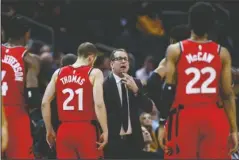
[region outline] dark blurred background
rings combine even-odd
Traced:
[[[164,56],[165,49],[168,44],[168,31],[174,26],[180,24],[187,24],[187,14],[188,8],[196,1],[156,1],[150,2],[128,1],[87,1],[67,0],[53,1],[36,0],[32,1],[10,0],[12,1],[2,0],[2,11],[6,14],[20,14],[28,17],[42,24],[52,27],[54,30],[54,40],[50,31],[38,25],[32,24],[31,38],[34,40],[39,40],[53,47],[51,51],[54,52],[54,56],[56,57],[63,53],[75,53],[76,49],[81,42],[88,41],[103,44],[110,47],[120,48],[124,48],[134,55],[136,60],[135,69],[141,67],[146,56],[151,55],[154,57],[155,63],[159,62]],[[239,4],[237,1],[214,2],[213,4],[216,9],[216,16],[217,20],[215,28],[212,32],[212,37],[217,39],[223,45],[229,48],[233,57],[233,64],[238,66],[238,57],[239,41],[238,34],[239,23],[237,19]],[[102,52],[107,56],[111,50],[103,47]],[[2,26],[4,30],[4,17],[2,20]]]
[[[165,55],[165,50],[169,43],[169,32],[171,28],[181,24],[187,24],[187,13],[190,6],[197,1],[182,1],[178,0],[172,1],[118,1],[68,0],[60,0],[56,1],[52,0],[2,0],[1,13],[1,22],[2,43],[7,42],[8,34],[4,31],[7,27],[7,21],[10,16],[17,15],[24,16],[31,26],[31,39],[28,44],[30,51],[35,54],[39,55],[41,62],[41,71],[39,77],[39,86],[42,95],[55,70],[60,67],[61,58],[68,53],[76,54],[77,47],[81,43],[87,41],[94,43],[101,52],[95,63],[96,67],[100,68],[106,77],[110,72],[110,64],[109,55],[114,48],[125,48],[130,54],[130,64],[131,66],[130,73],[142,81],[146,81],[150,74],[162,59]],[[215,8],[216,23],[214,28],[208,36],[215,41],[228,48],[231,53],[234,67],[239,67],[239,23],[238,19],[239,11],[239,1],[229,1],[211,3]],[[44,135],[45,130],[39,131],[43,124],[39,107],[33,116],[32,114],[31,120],[37,121],[36,132],[34,142],[34,152],[37,157],[55,158],[55,153],[47,147]],[[157,143],[157,137],[154,132],[158,126],[158,113],[156,109],[147,117],[150,117],[150,125],[147,126],[142,119],[146,114],[141,114],[141,125],[150,128],[151,141],[146,143],[150,145],[150,149],[146,152],[157,152],[161,155],[157,158],[162,158],[162,152]],[[59,123],[57,118],[56,101],[52,101],[53,108],[52,123],[56,129]]]

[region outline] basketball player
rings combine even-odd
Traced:
[[[147,82],[147,87],[148,93],[151,99],[155,102],[157,108],[160,104],[160,98],[159,93],[160,95],[164,77],[165,79],[166,69],[166,60],[165,58],[161,60],[158,66],[154,71],[149,78]],[[187,25],[178,25],[174,27],[173,27],[170,32],[169,34],[170,36],[170,43],[173,44],[190,37],[190,30]]]
[[[233,81],[233,89],[236,96],[237,94],[237,98],[238,98],[239,90],[239,71],[238,67],[237,69],[233,67],[232,66],[233,73],[232,71],[233,75],[232,73]],[[236,153],[232,154],[232,159],[239,159],[239,149]],[[237,126],[239,126],[239,114],[238,110],[236,111],[237,115]],[[237,105],[238,103],[238,99],[237,100]]]
[[[1,135],[1,141],[2,139],[1,146],[1,151],[4,152],[6,150],[8,142],[8,135],[7,122],[6,117],[4,112],[4,108],[2,106],[2,115],[1,113],[2,118],[2,122]]]
[[[25,104],[24,89],[26,81],[26,70],[31,70],[32,68],[36,68],[35,60],[25,47],[27,41],[29,37],[29,29],[22,17],[14,17],[9,21],[9,25],[5,28],[9,37],[8,43],[1,45],[2,67],[2,72],[1,70],[2,78],[2,89],[3,103],[5,110],[6,117],[8,124],[8,128],[9,138],[8,147],[6,150],[6,154],[7,158],[12,159],[25,159],[34,158],[33,154],[30,153],[32,144],[32,138],[30,132],[30,123],[27,111],[25,109]]]
[[[210,4],[201,2],[199,2],[191,7],[189,13],[189,22],[191,30],[191,38],[169,46],[167,50],[166,61],[166,78],[162,94],[162,103],[160,123],[160,127],[159,132],[163,132],[169,110],[173,103],[178,105],[176,109],[177,116],[175,126],[175,133],[177,137],[175,140],[176,146],[174,158],[201,158],[213,158],[217,159],[222,158],[230,158],[229,154],[236,152],[238,145],[235,106],[235,99],[231,84],[232,77],[231,72],[231,60],[230,55],[227,49],[207,39],[207,34],[213,25],[213,9]],[[217,104],[220,92],[223,104],[224,110],[219,108]],[[228,134],[230,134],[230,138],[233,143],[230,150],[227,147],[227,142]],[[163,147],[163,137],[159,137],[159,141]]]
[[[102,150],[108,140],[108,135],[107,118],[105,106],[103,99],[103,74],[99,69],[91,68],[96,57],[97,49],[92,43],[84,42],[78,48],[78,60],[72,65],[63,67],[54,73],[50,82],[48,85],[43,98],[42,107],[42,113],[47,132],[47,141],[50,146],[54,146],[55,137],[55,133],[52,127],[51,122],[50,102],[56,94],[58,109],[58,115],[59,119],[62,123],[59,128],[57,134],[56,144],[57,158],[62,159],[76,159],[80,157],[82,159],[97,159],[99,155],[99,151],[97,151],[96,138],[96,130],[92,123],[97,118],[103,131],[101,138],[101,142],[97,142],[99,146],[97,150]]]
[[[162,90],[162,85],[165,78],[166,70],[166,59],[164,58],[159,64],[158,66],[151,75],[148,80],[147,85],[148,93],[151,99],[155,102],[156,106],[160,112],[160,110],[159,110],[161,103],[160,97]],[[190,30],[188,26],[186,25],[178,25],[174,27],[171,30],[169,34],[170,36],[170,43],[173,44],[186,39],[190,37]],[[171,159],[172,155],[173,157],[172,149],[175,144],[173,143],[173,139],[176,137],[170,133],[175,131],[171,130],[174,129],[170,126],[172,125],[171,123],[167,123],[165,128],[167,132],[168,133],[164,135],[164,137],[166,141],[166,145],[164,145],[168,147],[164,147],[164,154],[165,152],[164,158],[167,159],[169,155]],[[172,119],[175,117],[170,116],[170,119]]]

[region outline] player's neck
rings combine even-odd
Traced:
[[[25,45],[24,41],[20,39],[20,40],[9,39],[8,42],[9,45],[12,46],[25,46]]]
[[[206,33],[204,36],[200,36],[200,37],[196,35],[192,30],[191,33],[190,39],[194,41],[205,42],[203,41],[208,41],[208,36]]]
[[[74,67],[85,66],[89,65],[89,63],[87,59],[79,58],[77,58],[77,60],[73,65]]]

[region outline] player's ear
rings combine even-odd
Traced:
[[[95,61],[95,57],[96,58],[94,54],[92,54],[88,56],[88,62],[93,65]]]
[[[93,62],[93,66],[95,66],[97,58],[99,57],[97,56],[95,56]]]

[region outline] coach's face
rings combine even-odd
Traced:
[[[127,73],[129,69],[129,59],[128,54],[123,51],[117,51],[114,53],[114,57],[112,61],[111,62],[111,66],[113,73],[114,73],[119,76],[122,76],[122,73]]]

